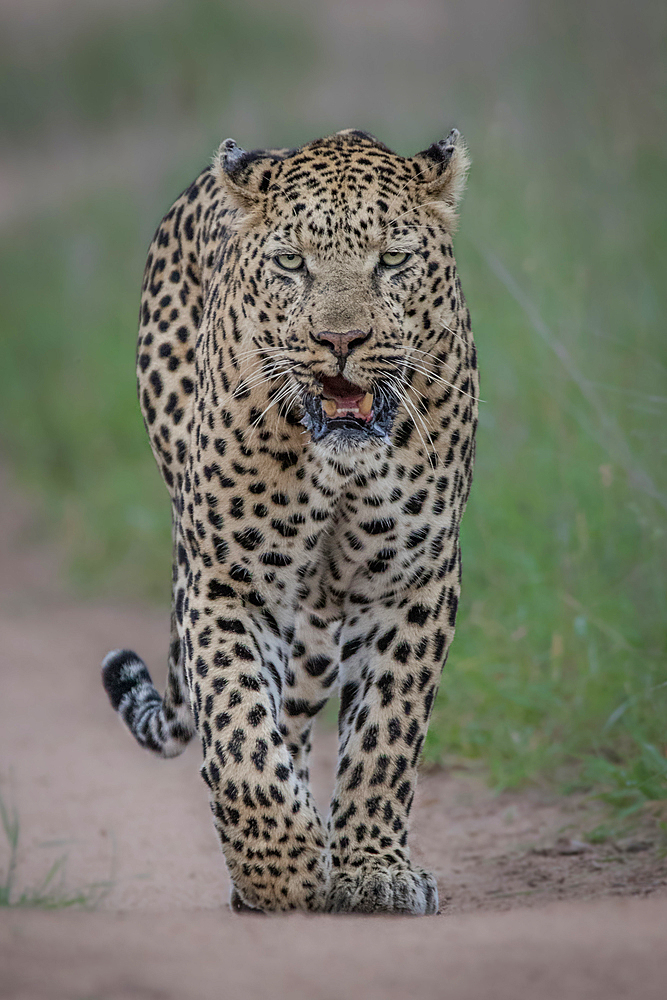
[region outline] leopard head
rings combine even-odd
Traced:
[[[457,130],[413,157],[398,156],[367,133],[348,130],[288,152],[245,152],[230,139],[221,145],[216,170],[238,214],[226,252],[226,263],[244,292],[241,308],[245,354],[252,350],[261,372],[274,382],[283,412],[295,409],[314,441],[333,451],[357,449],[390,437],[396,412],[405,395],[406,382],[430,367],[428,359],[442,354],[459,324],[462,305],[451,240],[469,161]]]

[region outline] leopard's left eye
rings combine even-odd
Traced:
[[[388,267],[396,267],[406,262],[412,255],[409,252],[395,251],[388,251],[381,255],[381,263]]]
[[[301,255],[295,254],[281,254],[274,257],[280,267],[286,270],[294,271],[300,269],[304,263],[304,259]]]

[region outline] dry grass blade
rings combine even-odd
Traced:
[[[591,383],[578,368],[566,346],[556,337],[544,321],[535,305],[496,256],[477,248],[489,267],[528,317],[533,329],[559,360],[596,415],[602,434],[602,443],[612,458],[623,468],[636,486],[667,510],[667,496],[658,489],[649,473],[636,462],[626,439],[617,423],[602,405]]]

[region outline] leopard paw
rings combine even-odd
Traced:
[[[397,864],[386,866],[370,861],[356,867],[332,872],[325,907],[326,912],[391,913],[419,915],[430,915],[438,912],[438,892],[435,878],[430,872]]]
[[[266,912],[255,907],[251,906],[245,902],[235,886],[232,886],[230,898],[230,907],[233,912],[238,913],[244,913],[261,914]]]

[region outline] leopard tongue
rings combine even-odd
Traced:
[[[349,415],[369,421],[372,408],[373,395],[364,391],[341,376],[323,378],[323,391],[322,408],[327,417],[331,418]]]

